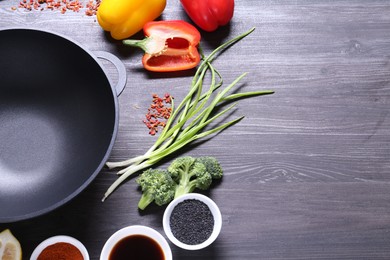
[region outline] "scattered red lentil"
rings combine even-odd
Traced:
[[[100,4],[101,0],[88,0],[85,6],[80,0],[23,0],[19,2],[18,8],[24,9],[28,11],[37,10],[43,11],[44,10],[56,10],[63,14],[67,11],[79,12],[81,9],[85,8],[85,15],[90,16],[96,15],[96,13]],[[11,10],[16,10],[16,7],[12,7]]]
[[[96,15],[96,13],[100,5],[101,0],[92,1],[94,0],[89,0],[87,4],[86,5],[87,10],[86,11],[86,15],[91,16]]]
[[[173,97],[169,94],[167,93],[163,96],[165,97],[160,97],[156,94],[152,95],[153,100],[143,121],[149,130],[149,134],[151,135],[155,135],[158,131],[160,128],[164,128],[167,120],[168,120],[171,114],[172,110],[171,106],[170,105],[172,102]]]

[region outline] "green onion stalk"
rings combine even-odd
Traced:
[[[225,102],[230,102],[238,99],[275,93],[271,90],[267,90],[239,93],[228,93],[247,73],[243,73],[224,89],[220,89],[223,85],[222,77],[212,64],[219,53],[248,35],[256,29],[254,27],[246,32],[224,43],[218,47],[206,57],[202,57],[202,61],[197,70],[192,80],[190,89],[188,93],[176,108],[172,98],[172,112],[164,128],[155,142],[144,155],[139,156],[126,160],[118,162],[107,162],[106,164],[110,169],[117,168],[123,168],[117,172],[119,176],[104,194],[103,201],[113,192],[117,189],[119,185],[135,173],[152,166],[169,155],[197,140],[224,130],[224,129],[237,123],[245,117],[243,116],[239,117],[230,121],[216,126],[207,130],[205,127],[235,107],[237,103],[234,103],[225,109],[218,113],[213,113],[219,105]],[[208,90],[204,90],[204,80],[207,73],[210,73],[211,78]]]

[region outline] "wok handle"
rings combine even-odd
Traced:
[[[97,58],[103,59],[108,61],[112,63],[115,67],[118,72],[118,81],[115,87],[116,95],[119,96],[125,88],[127,80],[126,69],[122,61],[116,56],[108,52],[102,51],[94,51],[95,54]]]

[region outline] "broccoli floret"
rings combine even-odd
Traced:
[[[157,205],[161,206],[169,203],[174,197],[176,184],[167,170],[148,169],[139,176],[136,181],[141,187],[142,191],[142,195],[138,204],[138,207],[143,211],[148,205],[154,201]]]
[[[206,167],[207,170],[211,175],[213,179],[218,179],[222,178],[223,174],[223,170],[220,164],[216,158],[214,157],[208,156],[204,156],[196,159],[196,161],[203,163]]]
[[[189,156],[176,158],[169,166],[167,170],[149,169],[145,171],[138,177],[136,181],[141,187],[143,193],[137,206],[142,210],[145,209],[148,205],[154,201],[157,205],[161,206],[167,204],[173,199],[185,194],[193,192],[196,188],[198,189],[205,190],[209,189],[213,179],[220,179],[223,175],[223,170],[216,158],[207,156],[196,158]]]
[[[175,159],[168,168],[168,170],[171,174],[173,179],[175,180],[177,184],[174,199],[182,195],[192,192],[196,188],[203,190],[209,189],[212,181],[212,175],[207,171],[206,167],[203,163],[196,161],[196,159],[190,156],[186,156]]]
[[[169,166],[167,170],[175,181],[179,181],[183,172],[188,172],[189,170],[192,166],[196,159],[190,156],[186,156],[184,157],[180,157],[174,160]]]

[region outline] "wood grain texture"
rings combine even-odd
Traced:
[[[249,72],[239,90],[272,89],[276,91],[273,95],[241,100],[231,117],[246,116],[240,123],[203,142],[197,143],[177,155],[213,155],[220,160],[225,171],[225,178],[207,193],[220,206],[223,216],[222,234],[213,245],[204,250],[193,252],[181,250],[171,243],[174,259],[390,259],[390,9],[390,1],[271,1],[243,0],[236,2],[235,16],[230,25],[213,33],[202,33],[202,47],[207,54],[220,43],[254,26],[255,32],[221,55],[214,63],[228,84],[243,72]],[[91,51],[105,50],[117,55],[126,65],[128,76],[127,87],[119,98],[120,113],[119,132],[110,160],[120,160],[144,153],[156,138],[149,136],[142,120],[151,99],[151,94],[169,92],[178,100],[186,94],[193,72],[163,75],[144,72],[140,62],[142,52],[124,47],[102,31],[94,17],[85,16],[82,12],[61,14],[49,11],[29,12],[11,9],[18,1],[0,0],[0,27],[29,27],[50,30],[72,38]],[[105,240],[115,231],[125,226],[135,224],[148,225],[163,233],[161,220],[164,208],[153,207],[141,213],[136,208],[140,193],[133,179],[128,181],[105,202],[100,202],[104,192],[115,179],[115,171],[104,169],[90,186],[75,199],[60,209],[32,220],[0,225],[0,229],[11,228],[22,244],[26,260],[36,245],[49,236],[63,234],[74,236],[86,244],[92,259],[98,259]],[[169,1],[162,19],[188,19],[177,1]],[[115,81],[117,72],[106,63],[108,75]],[[167,166],[168,160],[161,163],[161,167]]]

